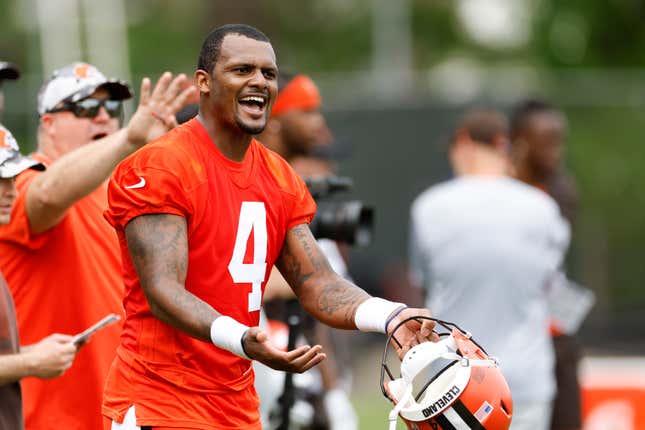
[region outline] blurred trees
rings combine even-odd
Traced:
[[[426,69],[451,53],[460,52],[488,62],[503,61],[521,62],[552,67],[584,66],[599,67],[632,67],[645,64],[645,3],[638,0],[571,0],[566,2],[548,0],[407,0],[410,10],[410,29],[415,57],[414,68]],[[245,0],[234,2],[224,0],[140,0],[127,2],[129,26],[130,52],[134,73],[139,74],[168,67],[186,69],[192,68],[202,39],[209,29],[228,22],[244,22],[259,27],[272,38],[282,62],[308,71],[327,72],[363,69],[368,65],[372,49],[372,31],[388,32],[387,28],[373,29],[371,17],[379,3],[375,0]],[[29,1],[0,0],[0,23],[4,37],[0,39],[0,54],[22,64],[27,64],[29,53],[23,48],[29,45],[29,32],[37,30],[35,17],[29,14]],[[526,26],[529,36],[524,43],[501,45],[481,43],[466,30],[473,25],[465,25],[466,4],[479,5],[477,10],[491,12],[480,16],[480,27],[486,28],[486,22],[501,19],[498,12],[506,8],[515,12],[506,14],[501,23]]]

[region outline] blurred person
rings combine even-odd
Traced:
[[[120,81],[107,79],[94,65],[74,63],[55,71],[40,89],[38,101],[39,124],[37,152],[32,156],[49,168],[43,172],[26,170],[15,179],[18,193],[9,224],[0,227],[0,267],[5,275],[15,302],[19,332],[26,343],[34,342],[53,332],[78,334],[110,313],[122,314],[122,269],[117,238],[101,215],[106,206],[106,180],[118,162],[151,140],[163,134],[173,125],[175,113],[195,90],[179,91],[187,77],[181,76],[174,79],[168,72],[160,78],[151,94],[150,79],[143,79],[138,109],[126,127],[120,129],[122,102],[132,96],[128,85]],[[22,381],[25,428],[31,430],[56,428],[75,429],[102,428],[100,407],[104,381],[118,345],[120,326],[114,325],[101,331],[80,351],[72,368],[59,378],[48,380],[29,378]]]
[[[285,158],[300,177],[333,176],[336,169],[332,161],[313,154],[331,146],[332,134],[321,111],[322,99],[318,87],[310,77],[303,74],[296,75],[281,71],[278,77],[278,94],[265,129],[258,137],[259,141]],[[358,428],[357,417],[342,383],[337,358],[333,344],[331,328],[316,321],[305,315],[305,335],[310,342],[321,344],[326,352],[327,358],[317,367],[319,379],[313,378],[314,383],[309,379],[308,396],[315,409],[311,424],[303,427],[313,429],[350,430]],[[295,295],[275,266],[267,282],[263,302],[269,302],[268,317],[286,322],[284,300],[295,299]],[[276,406],[276,394],[281,394],[284,384],[275,385],[275,381],[282,381],[282,377],[272,378],[273,370],[255,362],[256,386],[261,403],[260,410],[265,416]],[[336,243],[328,239],[317,239],[318,244],[330,263],[334,271],[346,279],[350,279],[346,264]],[[278,312],[269,312],[273,306]]]
[[[4,94],[2,88],[5,80],[14,80],[18,79],[20,75],[19,70],[16,65],[12,64],[12,63],[0,60],[0,120],[1,122],[4,110]]]
[[[554,198],[558,204],[564,217],[573,225],[578,209],[578,192],[574,178],[566,171],[563,165],[563,158],[565,138],[567,131],[567,121],[563,113],[546,101],[534,99],[529,99],[518,102],[512,109],[511,115],[510,134],[512,149],[512,158],[516,177],[521,181],[545,191]]]
[[[563,156],[567,124],[566,118],[563,113],[547,101],[535,99],[526,99],[517,103],[511,111],[511,137],[517,178],[549,194],[558,204],[562,214],[573,227],[578,209],[578,196],[577,187],[573,178],[563,167]],[[551,426],[551,430],[575,430],[582,428],[580,388],[578,377],[578,367],[581,357],[581,348],[575,334],[564,332],[562,328],[552,319],[551,330],[555,349],[557,394],[554,401],[553,416]]]
[[[27,377],[36,377],[46,379],[62,375],[72,364],[77,352],[77,347],[73,342],[72,336],[60,334],[52,334],[31,345],[20,346],[14,306],[10,291],[1,272],[0,275],[0,429],[23,430],[22,402],[21,398],[20,379]],[[11,210],[16,198],[15,177],[25,169],[44,170],[44,165],[35,160],[21,155],[16,141],[8,130],[0,124],[0,226],[10,222]]]
[[[506,118],[498,112],[490,110],[475,110],[466,114],[457,127],[450,149],[450,161],[456,177],[427,189],[414,201],[411,211],[411,259],[415,283],[425,289],[427,306],[431,307],[437,318],[453,321],[462,327],[470,327],[477,330],[474,335],[492,356],[499,358],[502,371],[510,387],[514,400],[512,430],[547,430],[555,388],[553,362],[553,348],[549,337],[546,281],[555,274],[567,248],[569,232],[555,202],[545,194],[509,176],[510,168],[508,132]]]
[[[261,31],[246,25],[234,24],[215,28],[203,42],[194,79],[200,92],[199,116],[190,120],[121,163],[109,181],[107,217],[119,236],[124,264],[126,318],[121,343],[107,380],[103,408],[107,428],[114,428],[261,429],[257,395],[253,386],[254,374],[250,360],[257,360],[279,371],[304,372],[326,358],[319,345],[306,345],[282,352],[268,341],[266,332],[258,327],[263,289],[274,261],[308,313],[334,327],[384,333],[407,317],[430,314],[426,311],[372,297],[333,272],[307,227],[316,207],[303,182],[282,159],[252,138],[264,130],[277,90],[277,65],[271,42]],[[433,325],[409,321],[402,329],[400,355],[420,341],[438,339],[432,332]]]
[[[278,83],[278,96],[273,107],[265,129],[258,138],[265,146],[276,152],[288,162],[295,156],[302,155],[307,159],[312,160],[309,156],[313,153],[331,145],[333,140],[331,132],[321,111],[322,99],[318,88],[311,78],[303,74],[294,75],[281,71]]]

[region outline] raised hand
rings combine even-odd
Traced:
[[[392,345],[400,359],[413,347],[420,343],[430,341],[435,342],[439,340],[439,336],[433,330],[436,325],[434,321],[423,319],[411,320],[406,323],[397,330],[391,341]],[[418,316],[425,316],[429,317],[432,315],[428,309],[414,308],[406,308],[390,321],[386,329],[388,336],[392,332],[399,323],[411,317]]]
[[[29,368],[29,374],[40,378],[47,379],[62,375],[67,369],[71,367],[77,352],[77,347],[74,345],[72,336],[60,334],[51,334],[35,344],[30,345],[22,348]]]
[[[302,346],[290,351],[283,351],[275,347],[268,339],[267,333],[257,327],[251,327],[245,334],[242,341],[244,349],[247,354],[250,358],[258,361],[276,370],[286,371],[294,373],[302,373],[320,363],[326,358],[325,354],[321,352],[322,348],[319,344],[312,347],[308,345]]]
[[[185,106],[196,101],[198,92],[195,86],[190,83],[185,74],[180,74],[175,77],[169,72],[164,72],[151,92],[151,81],[147,77],[142,80],[139,104],[136,111],[127,126],[127,135],[130,142],[137,146],[142,146],[147,143],[158,138],[177,125],[175,114]]]

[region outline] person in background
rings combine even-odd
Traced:
[[[48,167],[46,171],[24,170],[16,179],[17,195],[9,223],[0,227],[0,268],[5,275],[15,303],[19,331],[24,342],[34,343],[53,332],[78,334],[110,313],[122,314],[122,269],[117,238],[101,215],[106,206],[106,180],[119,161],[162,134],[174,125],[174,115],[196,91],[192,88],[182,89],[187,80],[184,75],[173,78],[169,72],[160,78],[152,92],[150,80],[146,78],[142,81],[139,105],[134,115],[125,127],[120,127],[123,101],[131,97],[131,91],[125,82],[107,79],[95,66],[84,63],[73,63],[54,72],[41,88],[38,99],[38,148],[33,157]],[[72,430],[98,429],[102,426],[100,407],[105,378],[119,342],[120,328],[118,324],[98,332],[90,342],[80,350],[73,367],[60,377],[46,380],[27,377],[22,383],[26,430],[61,428]]]
[[[278,83],[278,96],[271,112],[271,116],[263,133],[258,137],[263,144],[289,162],[294,157],[300,155],[307,157],[333,144],[333,136],[321,111],[322,99],[318,87],[310,77],[303,74],[295,75],[281,71]]]
[[[517,103],[511,111],[511,140],[513,148],[513,157],[516,173],[518,179],[543,191],[552,197],[558,204],[562,214],[573,227],[575,221],[579,204],[577,188],[574,178],[564,170],[563,156],[567,123],[564,114],[554,106],[546,101],[535,99],[527,99]],[[554,402],[551,430],[576,430],[582,428],[580,388],[578,377],[578,367],[581,356],[581,349],[575,333],[566,333],[553,318],[550,325],[555,349],[557,393]]]
[[[22,405],[20,379],[27,377],[34,377],[46,379],[62,375],[72,364],[77,352],[77,347],[73,342],[72,336],[55,333],[48,336],[33,345],[20,346],[14,307],[12,297],[2,273],[0,273],[0,428],[4,429],[23,430]],[[15,177],[25,169],[44,170],[44,165],[35,160],[21,155],[16,141],[8,129],[0,124],[0,226],[9,223],[12,207],[16,198]]]
[[[432,187],[421,194],[413,203],[411,213],[410,253],[414,282],[426,291],[426,305],[432,308],[437,318],[448,320],[470,330],[491,355],[499,358],[501,368],[513,395],[513,430],[548,430],[552,400],[555,393],[553,348],[548,331],[548,310],[545,281],[556,274],[568,245],[569,230],[555,202],[545,194],[509,176],[511,168],[507,120],[502,114],[491,110],[472,110],[457,125],[449,154],[455,178]]]

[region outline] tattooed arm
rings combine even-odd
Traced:
[[[334,272],[312,235],[308,226],[303,224],[293,228],[288,232],[280,255],[277,262],[278,268],[293,289],[304,309],[316,318],[324,323],[337,328],[348,329],[355,329],[354,316],[358,306],[370,297],[366,292]]]
[[[355,317],[358,306],[371,297],[365,291],[335,273],[317,244],[308,226],[303,224],[293,228],[288,232],[277,262],[278,268],[294,291],[304,309],[320,321],[335,328],[348,329],[356,329]],[[394,347],[401,358],[411,348],[421,342],[438,340],[437,334],[433,332],[434,322],[426,320],[419,322],[412,320],[401,326],[396,335],[398,339],[393,342]],[[418,315],[431,316],[428,309],[406,308],[391,313],[392,317],[388,325],[384,329],[388,333],[402,321]],[[384,320],[389,315],[382,315]]]
[[[186,220],[181,216],[166,214],[153,214],[136,217],[127,224],[125,231],[128,248],[137,272],[141,286],[154,316],[194,337],[206,341],[211,341],[211,326],[216,318],[221,316],[213,307],[185,289],[188,261],[188,246]],[[283,351],[276,348],[271,344],[266,333],[257,327],[251,327],[241,337],[242,347],[249,358],[257,360],[274,369],[301,373],[316,365],[326,358],[319,345],[312,346],[304,345],[290,351]]]
[[[137,217],[131,220],[124,230],[129,251],[142,287],[153,315],[163,321],[201,340],[210,341],[210,326],[214,319],[220,316],[210,305],[186,290],[185,285],[188,262],[188,249],[186,221],[183,217],[169,214],[152,214]]]

